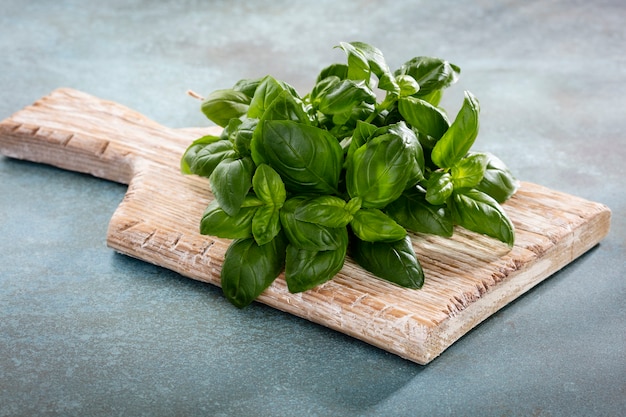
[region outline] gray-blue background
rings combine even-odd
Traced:
[[[591,416],[615,416],[626,413],[626,300],[624,166],[626,162],[626,4],[622,1],[365,1],[155,1],[3,0],[0,17],[0,120],[63,85],[124,104],[169,127],[208,126],[187,88],[202,94],[231,86],[239,79],[273,74],[306,94],[322,66],[345,59],[333,46],[342,41],[360,40],[380,47],[393,69],[415,55],[433,55],[450,60],[462,68],[461,81],[448,92],[443,104],[455,115],[466,88],[482,101],[481,132],[474,148],[499,155],[520,178],[608,205],[613,210],[612,233],[596,248],[480,325],[428,366],[420,366],[330,330],[261,305],[239,311],[226,302],[218,289],[115,253],[104,245],[107,222],[125,193],[125,186],[41,165],[0,157],[0,416]]]

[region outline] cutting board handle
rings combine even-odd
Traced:
[[[172,129],[161,125],[139,113],[115,102],[104,100],[70,88],[60,88],[0,122],[0,153],[10,157],[48,164],[69,170],[85,173],[116,182],[129,184],[139,163],[176,164],[185,148],[196,138],[209,133],[217,134],[222,128],[198,128]]]

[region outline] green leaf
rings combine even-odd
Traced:
[[[337,113],[332,115],[332,122],[334,125],[329,130],[336,138],[341,139],[351,135],[358,121],[366,119],[372,114],[375,113],[375,105],[366,102],[362,102],[342,113]]]
[[[279,213],[286,199],[286,191],[283,183],[278,173],[266,164],[258,166],[253,177],[252,182],[253,188],[256,195],[265,205],[260,207],[255,214],[252,223],[252,232],[255,239],[259,245],[263,245],[273,239],[279,232],[281,228]]]
[[[281,208],[286,199],[286,192],[284,184],[279,174],[267,164],[262,164],[257,167],[252,180],[253,189],[257,197],[267,205],[273,205],[279,208]]]
[[[433,205],[426,201],[425,193],[415,190],[411,190],[406,192],[396,200],[386,207],[385,212],[397,222],[408,230],[418,233],[425,233],[448,237],[452,236],[454,224],[449,211],[445,205]]]
[[[377,126],[358,120],[357,122],[350,141],[346,158],[346,161],[350,159],[352,155],[356,150],[367,142],[373,133],[377,130]]]
[[[453,166],[451,170],[451,179],[455,189],[466,188],[471,188],[476,186],[480,183],[484,176],[488,161],[486,154],[476,153],[462,159]]]
[[[351,198],[362,197],[362,207],[369,208],[382,208],[400,196],[405,188],[414,166],[414,155],[407,151],[403,139],[397,135],[391,133],[378,136],[356,150],[347,161],[346,174],[346,187]]]
[[[335,250],[341,246],[342,233],[344,228],[332,228],[313,223],[301,221],[296,218],[295,213],[299,206],[305,202],[307,198],[303,196],[298,196],[287,200],[280,212],[280,218],[282,229],[290,243],[300,249],[315,251],[326,250]]]
[[[262,79],[255,91],[254,95],[250,103],[247,113],[247,117],[261,119],[262,118],[266,110],[279,95],[284,91],[286,91],[295,98],[299,98],[295,89],[285,82],[279,81],[268,75]]]
[[[340,79],[344,79],[348,78],[348,65],[335,63],[328,66],[321,70],[316,80],[316,84],[321,83],[319,82],[326,78],[334,76]]]
[[[225,89],[223,90],[216,90],[203,100],[201,106],[201,110],[208,119],[220,126],[225,127],[232,118],[238,118],[246,114],[248,110],[251,98],[242,92],[231,89]]]
[[[430,176],[426,183],[427,190],[425,197],[430,204],[437,205],[443,205],[453,193],[454,187],[450,174],[442,171],[434,171]]]
[[[399,93],[400,89],[392,73],[391,72],[381,51],[377,48],[362,42],[341,42],[339,46],[347,55],[348,61],[348,78],[356,80],[361,80],[369,84],[371,76],[374,75],[379,79],[378,88],[390,92]]]
[[[247,96],[252,99],[257,88],[262,81],[261,77],[256,79],[241,79],[234,85],[232,89],[236,91],[241,92]]]
[[[214,200],[210,203],[204,212],[200,224],[200,233],[204,235],[209,235],[229,239],[235,239],[252,237],[252,220],[257,210],[263,203],[255,197],[251,196],[247,196],[238,213],[234,216],[230,216],[220,207],[218,202]]]
[[[372,104],[376,102],[376,96],[372,90],[366,85],[364,81],[355,81],[350,79],[342,80],[336,77],[330,77],[324,79],[318,86],[323,88],[314,89],[311,94],[311,103],[321,112],[327,114],[351,113],[351,110],[362,102]]]
[[[207,138],[208,142],[205,144],[198,144],[198,147],[188,149],[189,155],[185,155],[184,159],[189,171],[194,174],[209,178],[217,166],[225,159],[233,159],[237,158],[237,154],[231,141],[220,139],[214,140],[215,137],[206,136],[200,139]]]
[[[306,291],[315,287],[333,278],[343,267],[347,251],[348,241],[348,236],[346,228],[342,228],[340,235],[340,245],[336,250],[315,251],[300,249],[293,245],[288,245],[286,252],[285,277],[288,288],[290,292],[294,293]]]
[[[253,133],[252,138],[250,144],[250,155],[256,165],[259,166],[263,164],[268,164],[268,161],[265,155],[264,146],[263,147],[264,127],[265,123],[260,121],[259,122]]]
[[[424,95],[420,95],[419,98],[429,103],[434,106],[438,106],[443,96],[443,90],[433,90],[433,91],[429,93]]]
[[[325,95],[343,80],[337,76],[333,75],[328,75],[318,80],[307,97],[313,105],[317,105],[319,102],[321,97]]]
[[[280,207],[273,205],[264,205],[259,207],[258,207],[252,219],[252,234],[258,245],[263,245],[269,242],[277,236],[281,229],[281,225],[279,215]]]
[[[452,168],[459,160],[465,156],[473,144],[477,136],[479,128],[479,105],[478,101],[470,92],[466,91],[463,104],[453,123],[433,148],[431,156],[433,162],[438,166],[442,168]]]
[[[336,138],[326,131],[312,126],[301,124],[291,121],[270,121],[262,122],[262,129],[253,137],[252,150],[252,155],[256,163],[267,163],[279,173],[289,191],[303,193],[324,193],[333,194],[337,192],[338,184],[342,166],[343,152]]]
[[[376,131],[378,127],[372,124],[367,123],[359,120],[357,123],[353,134],[352,141],[357,147],[357,148],[365,144]]]
[[[415,79],[421,88],[417,93],[418,97],[426,96],[434,92],[448,87],[457,81],[460,73],[460,68],[444,60],[437,58],[420,56],[412,59],[403,64],[395,73],[396,76],[405,75],[409,75]]]
[[[308,124],[310,124],[310,119],[306,112],[303,104],[301,100],[294,97],[291,92],[287,90],[283,90],[278,93],[270,104],[266,107],[261,119],[262,120],[290,120]]]
[[[198,173],[193,170],[196,169],[198,154],[199,152],[210,144],[219,141],[223,139],[219,137],[212,135],[207,135],[193,141],[188,147],[183,154],[180,165],[181,172],[186,175],[196,174]]]
[[[212,191],[216,199],[225,212],[232,216],[237,214],[252,184],[252,177],[254,169],[254,164],[249,156],[239,159],[225,159],[219,163],[209,178]]]
[[[429,103],[421,99],[413,97],[404,97],[399,99],[398,104],[398,108],[400,113],[407,123],[417,130],[422,134],[432,137],[435,141],[440,139],[449,127],[449,122],[447,116],[440,110]]]
[[[395,242],[370,242],[362,241],[356,238],[351,241],[352,250],[351,255],[359,265],[381,278],[406,288],[417,289],[422,288],[424,281],[424,273],[414,251],[410,238],[408,236]]]
[[[511,172],[503,162],[493,154],[484,153],[488,161],[486,169],[483,178],[476,188],[478,190],[488,194],[501,204],[510,198],[516,192],[520,185],[519,181],[515,178]]]
[[[361,208],[362,204],[362,200],[359,196],[354,198],[350,199],[345,206],[345,210],[352,215],[357,212]]]
[[[255,130],[258,123],[257,119],[244,118],[240,119],[232,119],[228,126],[229,130],[229,139],[233,144],[238,155],[243,156],[251,156],[250,145]]]
[[[515,239],[514,226],[502,208],[495,199],[484,193],[475,189],[471,189],[458,193],[454,193],[451,206],[450,206],[453,219],[458,224],[469,230],[495,238],[507,244],[512,247]]]
[[[283,269],[285,263],[286,249],[286,243],[280,235],[266,245],[259,245],[251,238],[234,240],[226,251],[221,273],[221,287],[227,299],[238,308],[243,308],[251,303],[266,289],[270,286]]]
[[[371,242],[376,242],[380,241],[387,242],[392,242],[406,237],[406,230],[379,209],[363,209],[363,208],[354,213],[352,221],[350,223],[351,228],[355,235],[361,240]]]
[[[334,196],[326,195],[321,196],[312,198],[305,201],[297,207],[294,213],[296,219],[300,221],[318,224],[322,226],[333,228],[344,227],[352,220],[352,214],[346,210],[347,203],[342,199]]]
[[[402,139],[405,148],[404,152],[406,152],[413,157],[413,162],[411,163],[409,179],[407,182],[407,187],[413,186],[424,178],[425,162],[425,157],[423,149],[414,131],[408,127],[404,121],[401,121],[396,123],[381,127],[376,130],[372,136],[375,136],[387,133],[395,134]]]
[[[400,97],[405,97],[410,96],[415,94],[419,91],[420,87],[416,80],[412,76],[408,75],[401,75],[395,78],[400,88]]]

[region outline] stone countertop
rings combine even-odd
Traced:
[[[299,92],[309,91],[320,68],[345,58],[334,46],[341,41],[361,40],[379,47],[393,69],[417,54],[442,57],[462,67],[461,81],[448,91],[443,105],[455,113],[467,89],[481,100],[481,131],[474,148],[497,154],[522,179],[608,205],[613,213],[611,231],[601,244],[478,326],[427,366],[417,365],[339,333],[259,304],[240,311],[224,300],[220,289],[115,253],[105,245],[107,222],[126,192],[126,186],[42,165],[0,157],[0,417],[29,415],[90,416],[294,416],[613,416],[626,414],[626,239],[624,179],[626,160],[626,4],[622,1],[482,1],[470,2],[328,1],[307,2],[267,1],[57,1],[53,2],[4,0],[0,20],[0,120],[59,87],[70,87],[126,105],[171,128],[209,125],[185,91],[207,92],[232,86],[237,80],[270,74],[293,85]]]

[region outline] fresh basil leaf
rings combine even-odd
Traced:
[[[236,91],[241,92],[247,96],[252,99],[257,88],[262,81],[261,77],[256,79],[241,79],[234,85],[232,89]]]
[[[420,95],[419,98],[427,102],[436,107],[439,106],[440,103],[443,96],[443,90],[434,90],[428,94]]]
[[[271,241],[280,232],[281,228],[280,218],[279,217],[280,207],[273,205],[264,205],[259,207],[258,207],[252,219],[252,234],[258,245],[263,245]]]
[[[437,205],[441,205],[445,203],[453,193],[454,187],[450,173],[441,171],[434,171],[430,176],[426,182],[427,191],[425,197],[430,204]]]
[[[375,125],[361,121],[362,120],[357,120],[356,124],[351,136],[349,145],[344,164],[345,165],[355,151],[360,147],[366,143],[377,128]]]
[[[346,187],[351,198],[362,197],[362,206],[366,208],[382,208],[400,196],[405,188],[415,162],[415,157],[406,151],[405,143],[401,137],[391,133],[375,137],[356,150],[347,161],[346,174]]]
[[[354,197],[349,200],[345,206],[345,210],[352,215],[358,211],[361,208],[362,204],[362,199],[359,197]]]
[[[219,137],[212,135],[207,135],[193,141],[187,148],[183,154],[181,161],[180,168],[182,173],[186,175],[197,174],[193,169],[197,164],[196,160],[199,152],[210,144],[219,141],[223,139]]]
[[[245,93],[231,89],[224,89],[222,90],[217,90],[208,95],[202,102],[201,106],[201,110],[208,119],[220,126],[225,127],[232,118],[238,118],[246,114],[251,100]]]
[[[209,143],[197,149],[193,160],[189,161],[189,170],[194,174],[209,178],[217,166],[225,159],[233,159],[237,158],[237,154],[232,143],[227,140],[215,140],[215,142],[211,138]]]
[[[318,224],[322,226],[333,228],[344,227],[352,220],[352,213],[346,210],[347,203],[342,199],[334,196],[326,195],[321,196],[309,199],[300,204],[294,213],[296,219],[305,222]]]
[[[344,64],[335,63],[328,66],[321,70],[316,80],[316,84],[325,79],[329,77],[333,77],[334,76],[340,79],[344,79],[348,78],[348,65]]]
[[[243,122],[241,118],[231,118],[222,131],[220,136],[231,141],[234,146],[234,137],[238,129]]]
[[[338,141],[328,132],[319,128],[290,121],[278,121],[270,120],[262,122],[262,129],[253,137],[252,146],[252,156],[256,163],[267,163],[279,173],[289,191],[303,193],[324,193],[333,194],[337,193],[339,178],[342,169],[343,153]]]
[[[420,87],[416,80],[411,76],[406,74],[396,77],[396,80],[400,88],[400,97],[405,97],[410,96],[415,94],[419,91]]]
[[[238,308],[242,308],[253,302],[264,290],[268,288],[281,272],[285,264],[286,248],[286,243],[280,235],[268,243],[260,246],[251,238],[234,240],[226,251],[221,273],[221,287],[227,299]]]
[[[449,211],[445,205],[433,205],[427,202],[424,192],[414,189],[406,192],[396,200],[385,208],[386,213],[397,222],[408,230],[418,233],[425,233],[448,237],[452,236],[454,224]]]
[[[357,147],[357,148],[365,144],[372,136],[376,131],[379,128],[375,125],[359,120],[357,121],[355,129],[353,133],[352,141]]]
[[[310,124],[310,120],[308,115],[301,100],[297,99],[288,90],[284,90],[279,92],[270,104],[266,107],[261,120],[290,120],[306,124]]]
[[[498,203],[502,203],[509,199],[516,192],[520,185],[519,181],[515,178],[511,172],[503,162],[493,154],[488,153],[484,153],[488,161],[486,169],[482,180],[475,188],[478,190],[486,193],[495,199]]]
[[[339,140],[341,140],[352,135],[357,123],[361,120],[367,119],[368,117],[376,112],[375,105],[369,103],[361,102],[345,112],[332,115],[332,126],[329,130],[330,133]]]
[[[287,200],[280,211],[280,218],[282,229],[290,243],[300,249],[315,251],[326,250],[335,250],[341,246],[342,233],[344,228],[332,228],[313,223],[301,221],[296,218],[295,213],[299,206],[305,202],[307,198],[302,196],[298,196]]]
[[[252,237],[252,220],[256,211],[263,203],[255,197],[251,196],[247,196],[238,213],[234,216],[229,216],[220,206],[217,200],[213,200],[207,207],[202,216],[200,224],[200,233],[204,235],[209,235],[227,239],[235,239]]]
[[[479,128],[479,105],[478,101],[470,92],[466,91],[463,104],[450,128],[444,134],[434,147],[431,154],[432,161],[438,166],[442,168],[451,168],[462,158],[466,155],[473,144],[477,136]]]
[[[458,224],[469,230],[495,238],[507,244],[512,247],[515,239],[514,226],[502,208],[497,201],[488,195],[480,191],[473,189],[454,193],[450,207],[453,219]]]
[[[324,79],[325,88],[320,91],[313,90],[311,98],[313,105],[321,112],[327,114],[335,114],[346,113],[351,114],[353,108],[363,102],[371,104],[376,103],[376,94],[362,81],[357,81],[349,79],[341,80],[335,77]]]
[[[385,91],[393,92],[398,94],[400,90],[395,78],[391,72],[381,51],[377,48],[362,42],[341,42],[339,46],[347,55],[348,61],[348,78],[352,79],[365,81],[369,85],[371,76],[374,75],[379,79],[378,88]]]
[[[283,205],[286,199],[286,192],[284,184],[279,174],[267,164],[262,164],[257,167],[252,180],[253,189],[257,197],[267,205],[273,205],[279,208]]]
[[[454,189],[469,188],[474,187],[480,183],[484,176],[488,161],[487,155],[479,153],[475,153],[465,157],[455,164],[450,171],[451,175],[451,180],[454,186]]]
[[[362,208],[354,213],[352,221],[350,223],[351,228],[355,235],[361,240],[371,242],[376,242],[380,241],[387,242],[392,242],[406,237],[406,230],[379,209],[364,209]]]
[[[340,237],[340,244],[338,248],[333,250],[319,251],[313,251],[304,249],[300,249],[293,245],[288,245],[286,250],[285,273],[285,277],[288,288],[290,292],[295,293],[306,291],[324,283],[333,278],[343,267],[347,251],[348,241],[348,235],[345,226],[339,235]]]
[[[372,136],[376,136],[386,133],[391,133],[396,135],[402,139],[405,147],[405,151],[414,157],[414,161],[410,170],[409,180],[407,182],[407,188],[414,185],[418,182],[424,179],[425,161],[425,157],[423,149],[414,131],[408,127],[404,121],[400,121],[377,129]]]
[[[319,107],[318,104],[322,96],[326,95],[330,91],[334,88],[340,83],[342,79],[337,76],[333,75],[328,75],[323,78],[319,79],[314,86],[308,96],[308,99],[314,106]]]
[[[245,117],[241,119],[232,119],[229,125],[229,139],[234,145],[234,147],[238,155],[243,156],[251,156],[250,145],[255,130],[258,123],[258,119],[252,119]]]
[[[256,195],[265,205],[260,207],[255,214],[252,223],[252,232],[257,244],[262,245],[273,239],[279,232],[281,228],[279,213],[286,199],[286,191],[283,183],[277,172],[267,165],[263,164],[258,166],[254,174],[252,181],[253,188]]]
[[[300,99],[295,89],[285,82],[277,80],[270,76],[265,76],[256,89],[253,97],[250,102],[247,112],[247,117],[261,119],[262,118],[266,110],[272,103],[282,92],[286,91],[295,99]]]
[[[449,122],[447,116],[440,109],[421,99],[413,97],[404,97],[399,99],[398,104],[398,109],[403,118],[415,129],[422,134],[432,137],[434,141],[438,141],[449,128]]]
[[[232,216],[236,215],[240,208],[252,184],[252,177],[254,169],[254,164],[249,156],[239,159],[225,159],[219,163],[209,178],[212,191],[216,199],[225,212]]]
[[[355,238],[351,240],[351,255],[359,265],[381,278],[406,288],[417,289],[422,288],[424,281],[424,273],[414,251],[412,243],[408,235],[406,237],[394,242],[368,242]]]
[[[420,56],[412,59],[403,64],[395,73],[396,76],[405,75],[409,75],[415,79],[421,88],[417,93],[418,97],[426,96],[437,90],[441,90],[448,87],[457,81],[460,73],[460,68],[444,60],[437,58]]]
[[[265,155],[264,146],[263,147],[264,127],[265,123],[260,121],[259,122],[253,133],[252,138],[250,144],[250,155],[256,165],[259,166],[263,164],[268,164],[268,161]]]

